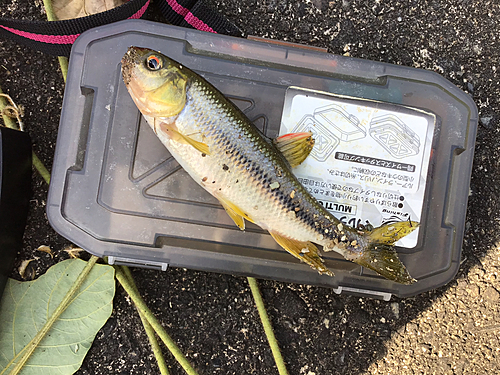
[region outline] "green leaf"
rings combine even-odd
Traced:
[[[97,333],[111,315],[113,298],[115,291],[114,268],[106,265],[95,265],[64,311],[56,321],[22,369],[21,375],[45,374],[58,375],[73,374],[80,366]],[[7,375],[16,363],[9,364],[16,355],[31,341],[57,308],[87,263],[79,259],[70,259],[57,264],[49,269],[46,274],[33,281],[23,283],[9,278],[0,305],[0,375]]]

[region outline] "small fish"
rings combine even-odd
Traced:
[[[415,282],[397,256],[393,243],[415,230],[419,224],[413,221],[404,221],[381,226],[371,230],[361,230],[343,224],[312,197],[292,173],[292,168],[303,162],[310,152],[314,144],[311,133],[298,133],[284,135],[274,140],[269,140],[249,121],[243,113],[207,81],[181,64],[155,51],[146,48],[130,47],[122,59],[122,76],[131,97],[155,133],[179,163],[193,179],[218,200],[238,227],[244,231],[246,220],[255,224],[268,231],[277,243],[298,259],[303,261],[322,274],[334,275],[325,265],[315,244],[323,246],[323,251],[336,251],[349,260],[375,271],[386,278],[402,284],[410,284]]]

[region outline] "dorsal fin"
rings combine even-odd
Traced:
[[[283,135],[275,139],[274,143],[278,149],[283,155],[289,163],[292,168],[298,166],[305,160],[312,150],[315,142],[311,132],[303,132],[299,133],[292,133]]]

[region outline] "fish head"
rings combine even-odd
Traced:
[[[121,60],[123,80],[132,98],[142,114],[154,117],[167,117],[174,116],[180,113],[186,104],[186,91],[188,83],[188,77],[182,70],[182,65],[160,53],[150,49],[137,47],[130,47]]]

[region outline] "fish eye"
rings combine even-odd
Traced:
[[[146,60],[146,66],[149,70],[154,71],[159,70],[162,66],[162,64],[160,58],[154,55],[150,55],[152,56],[148,56]]]

